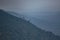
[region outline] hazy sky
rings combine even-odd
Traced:
[[[60,12],[60,0],[0,0],[0,9],[3,9],[11,11],[20,12]],[[54,26],[50,27],[46,26],[44,27],[40,27],[44,29],[50,30],[55,33],[55,31],[57,35],[58,33],[60,36],[60,30],[59,32],[60,28],[59,30],[60,27],[58,23],[59,21],[60,23],[59,19],[60,20],[59,18],[60,16],[59,17],[57,13],[54,14],[50,13],[52,14],[48,13],[49,14],[42,13],[44,14],[40,13],[23,13],[29,16],[31,16],[35,17],[39,19],[42,18],[44,20],[49,21],[49,23],[55,21],[53,22],[57,22],[56,26],[54,23],[53,25],[57,27],[52,27]],[[40,26],[38,22],[36,25],[39,25]],[[35,22],[34,20],[32,20],[36,23],[36,19]],[[56,19],[57,17],[57,21]],[[57,15],[56,16],[56,14],[57,14]],[[56,18],[55,19],[55,17],[56,17]],[[51,25],[52,25],[52,24],[51,23]]]
[[[60,0],[0,0],[0,8],[10,9],[11,11],[11,9],[15,10],[15,9],[27,11],[36,11],[36,8],[39,12],[39,10],[42,11],[60,11]]]

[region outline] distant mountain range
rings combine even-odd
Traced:
[[[16,16],[11,15],[7,12],[3,10],[0,10],[0,40],[60,40],[60,36],[58,36],[54,34],[51,32],[46,31],[36,27],[36,26],[28,21],[24,20],[24,17],[23,19],[21,18],[16,17]]]

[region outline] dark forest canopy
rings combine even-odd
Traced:
[[[36,26],[29,22],[23,19],[15,17],[16,16],[13,16],[2,10],[0,10],[0,40],[60,40],[60,36],[58,36],[52,33],[53,32],[48,32],[38,28]]]

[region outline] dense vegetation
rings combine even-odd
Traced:
[[[29,22],[20,18],[18,18],[9,14],[6,12],[2,10],[0,10],[0,40],[60,40],[60,36],[57,36],[52,33],[53,32],[48,32],[38,28],[36,26]]]

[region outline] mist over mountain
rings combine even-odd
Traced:
[[[60,40],[60,36],[58,36],[54,34],[51,32],[46,31],[36,27],[36,26],[28,21],[25,20],[21,18],[19,18],[15,16],[9,14],[9,13],[2,10],[0,10],[0,40]]]
[[[28,21],[29,21],[35,25],[39,28],[44,29],[42,30],[50,31],[57,35],[60,35],[60,12],[40,12],[36,11],[32,12],[21,12],[17,13],[19,12],[8,11],[8,13],[19,18],[23,18]]]

